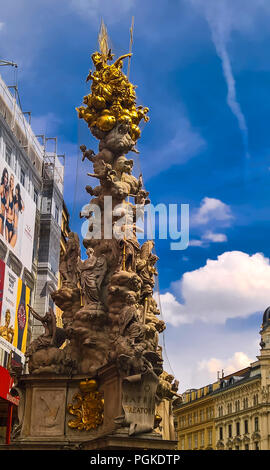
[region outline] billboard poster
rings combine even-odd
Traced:
[[[35,223],[36,205],[5,160],[0,157],[0,237],[19,259],[31,273]]]
[[[1,259],[0,262],[0,322],[1,320],[2,305],[3,297],[4,282],[5,270],[5,264]]]
[[[30,289],[23,283],[21,279],[16,276],[10,268],[6,265],[5,271],[1,318],[0,319],[0,348],[9,354],[13,351],[18,362],[24,363],[25,360],[24,355],[26,348],[28,321],[29,309],[27,306],[30,300]]]

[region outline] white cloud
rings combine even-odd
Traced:
[[[259,332],[262,318],[262,314],[259,314],[250,321],[249,317],[245,321],[237,322],[231,322],[229,327],[224,325],[218,325],[210,322],[206,323],[198,321],[194,323],[182,324],[178,327],[167,324],[167,328],[163,334],[165,336],[164,361],[165,368],[176,376],[180,382],[179,388],[181,393],[190,388],[199,388],[215,381],[217,377],[217,371],[224,370],[225,374],[229,374],[248,366],[250,362],[256,361],[256,356],[259,355],[259,347],[260,337]]]
[[[209,228],[202,234],[200,239],[191,239],[188,246],[202,247],[204,248],[209,246],[209,243],[222,243],[227,242],[227,238],[226,234],[220,233],[215,231],[217,225],[225,227],[230,225],[233,217],[230,207],[219,199],[213,198],[205,197],[202,201],[199,208],[194,210],[190,218],[190,227],[200,227],[211,226],[214,230]]]
[[[206,265],[198,269],[184,274],[181,280],[177,281],[172,284],[174,295],[168,292],[160,296],[162,310],[165,321],[175,326],[185,323],[194,322],[198,320],[208,323],[223,324],[229,319],[240,317],[246,318],[251,314],[265,310],[269,303],[270,268],[269,259],[258,253],[251,255],[238,251],[224,252],[215,260],[207,260]],[[182,302],[178,301],[176,297],[181,297]]]
[[[242,16],[247,17],[239,11],[239,1],[229,2],[226,0],[206,0],[191,0],[194,5],[201,8],[208,22],[212,35],[212,39],[218,55],[221,60],[224,77],[227,85],[227,103],[237,120],[239,128],[241,132],[243,142],[246,156],[249,156],[248,143],[248,130],[245,117],[238,100],[237,100],[235,80],[232,69],[231,61],[228,52],[228,42],[233,30],[239,30],[239,24],[241,26]],[[246,21],[242,24],[246,27]],[[234,3],[238,6],[235,8]],[[250,19],[248,23],[250,25]]]
[[[179,310],[181,310],[181,305],[176,299],[174,295],[169,292],[166,293],[161,295],[160,294],[160,298],[162,313],[164,320],[174,326],[178,326],[181,324],[190,323],[192,320],[182,312],[179,315]],[[156,301],[159,302],[158,295],[154,294]]]
[[[198,239],[191,239],[189,242],[189,246],[194,247],[200,247],[204,246],[204,242],[202,240]]]
[[[226,242],[227,241],[227,237],[225,234],[219,233],[214,233],[210,231],[207,231],[203,236],[202,238],[207,241],[213,242],[216,243]]]
[[[191,239],[189,242],[189,246],[192,247],[202,247],[204,248],[209,246],[209,243],[222,243],[227,242],[227,237],[225,234],[219,233],[215,233],[209,230],[206,233],[202,235],[202,239]]]
[[[229,206],[218,199],[214,198],[205,197],[202,201],[199,209],[195,211],[191,219],[191,225],[195,226],[204,225],[213,220],[225,222],[227,223],[232,220],[233,216],[231,210]]]
[[[249,366],[251,362],[253,362],[256,358],[250,359],[246,353],[242,352],[235,352],[233,356],[229,358],[225,359],[219,359],[215,357],[211,357],[210,359],[204,359],[200,361],[197,366],[199,372],[205,372],[210,381],[215,381],[217,378],[217,371],[224,371],[224,375],[228,375]]]
[[[5,23],[4,22],[0,22],[0,31],[3,30],[4,26],[5,28]]]

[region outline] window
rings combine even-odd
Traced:
[[[34,188],[34,201],[37,206],[38,203],[38,192],[36,188]]]
[[[235,402],[235,410],[236,412],[240,410],[240,401],[238,400],[236,401]]]
[[[221,426],[219,429],[219,439],[222,440],[223,440],[223,429]]]
[[[7,145],[6,144],[5,154],[5,158],[8,165],[11,166],[11,158],[12,152],[11,148]]]
[[[208,444],[211,445],[212,445],[212,429],[209,429],[208,432]]]
[[[228,437],[231,438],[232,436],[232,426],[230,423],[228,426]]]
[[[235,450],[239,450],[239,446],[237,444],[235,447]]]
[[[243,401],[243,408],[246,409],[248,408],[248,398],[244,398]]]
[[[228,403],[227,408],[227,412],[228,414],[232,413],[232,403]]]
[[[200,437],[201,435],[200,439],[201,437],[201,445],[203,448],[204,444],[204,431],[201,431]]]
[[[181,450],[184,450],[185,448],[185,440],[183,437],[181,440]]]
[[[47,199],[47,213],[51,213],[51,200],[49,199]]]
[[[254,419],[254,430],[255,432],[259,431],[259,419],[260,418],[256,417]]]
[[[198,435],[196,432],[194,435],[194,447],[197,448],[198,448]]]
[[[192,414],[189,414],[188,417],[188,424],[192,424]]]
[[[23,186],[25,186],[25,173],[23,169],[21,167],[20,177],[20,181]]]
[[[249,444],[245,444],[245,450],[249,450]]]
[[[237,422],[236,425],[236,435],[239,436],[240,434],[240,422]]]
[[[222,417],[223,415],[223,407],[221,406],[219,406],[218,411],[219,417]]]
[[[200,422],[203,422],[204,418],[204,410],[200,410]]]
[[[258,403],[258,394],[255,394],[253,397],[253,404],[255,407]]]
[[[188,437],[188,449],[191,450],[192,446],[192,438],[190,434]]]
[[[255,450],[260,450],[259,447],[259,443],[257,442],[255,442]]]
[[[246,435],[248,432],[248,420],[245,420],[244,423],[244,427]]]

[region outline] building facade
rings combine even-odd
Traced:
[[[229,375],[222,377],[214,383],[197,390],[188,390],[183,394],[182,402],[178,408],[174,410],[177,423],[178,447],[181,450],[270,450],[270,307],[264,313],[261,331],[260,354],[255,361],[246,368]]]
[[[67,247],[67,242],[68,236],[71,230],[69,225],[70,223],[70,215],[67,207],[64,201],[63,202],[62,216],[61,223],[61,229],[60,250],[60,257],[64,255],[65,255]],[[62,310],[57,306],[55,306],[56,322],[58,327],[63,327],[62,320]],[[58,289],[60,289],[62,285],[62,282],[61,275],[58,271]]]
[[[25,367],[25,351],[29,341],[40,334],[41,330],[40,324],[29,315],[29,304],[42,316],[51,304],[50,291],[57,289],[61,233],[61,218],[63,202],[64,157],[57,155],[57,150],[50,152],[46,150],[48,138],[35,135],[16,100],[16,95],[12,94],[0,76],[0,244],[0,442],[8,442],[12,419],[16,414],[18,399],[9,393],[13,383],[9,371],[11,367]]]
[[[207,387],[204,387],[199,390],[187,390],[183,395],[183,401],[179,408],[174,411],[177,419],[177,425],[178,447],[181,450],[213,450],[215,443],[214,408],[214,400],[212,396],[212,385],[208,385]]]

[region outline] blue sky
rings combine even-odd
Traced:
[[[168,1],[112,0],[10,0],[8,4],[0,0],[0,57],[14,61],[19,64],[18,80],[20,96],[24,110],[32,112],[32,124],[37,133],[44,133],[49,137],[58,136],[58,151],[66,154],[65,199],[72,215],[72,230],[80,230],[79,209],[88,202],[84,187],[87,181],[86,168],[79,161],[77,186],[75,180],[79,144],[84,144],[97,150],[97,142],[89,133],[83,122],[78,120],[75,109],[89,89],[84,80],[91,65],[90,54],[97,49],[97,35],[102,16],[107,26],[115,54],[120,55],[128,50],[131,18],[135,18],[134,44],[130,78],[137,87],[138,103],[150,107],[150,122],[145,124],[138,145],[140,155],[137,167],[141,166],[152,203],[185,203],[190,205],[190,245],[185,251],[170,251],[170,240],[155,240],[158,257],[159,286],[163,317],[167,320],[167,328],[161,341],[165,338],[165,366],[169,372],[173,371],[180,382],[180,391],[204,385],[216,378],[216,372],[222,368],[228,373],[256,359],[262,313],[270,302],[269,198],[270,136],[268,129],[270,112],[270,65],[268,52],[270,45],[270,4],[268,0],[174,0]],[[0,70],[8,84],[13,84],[13,71]]]

